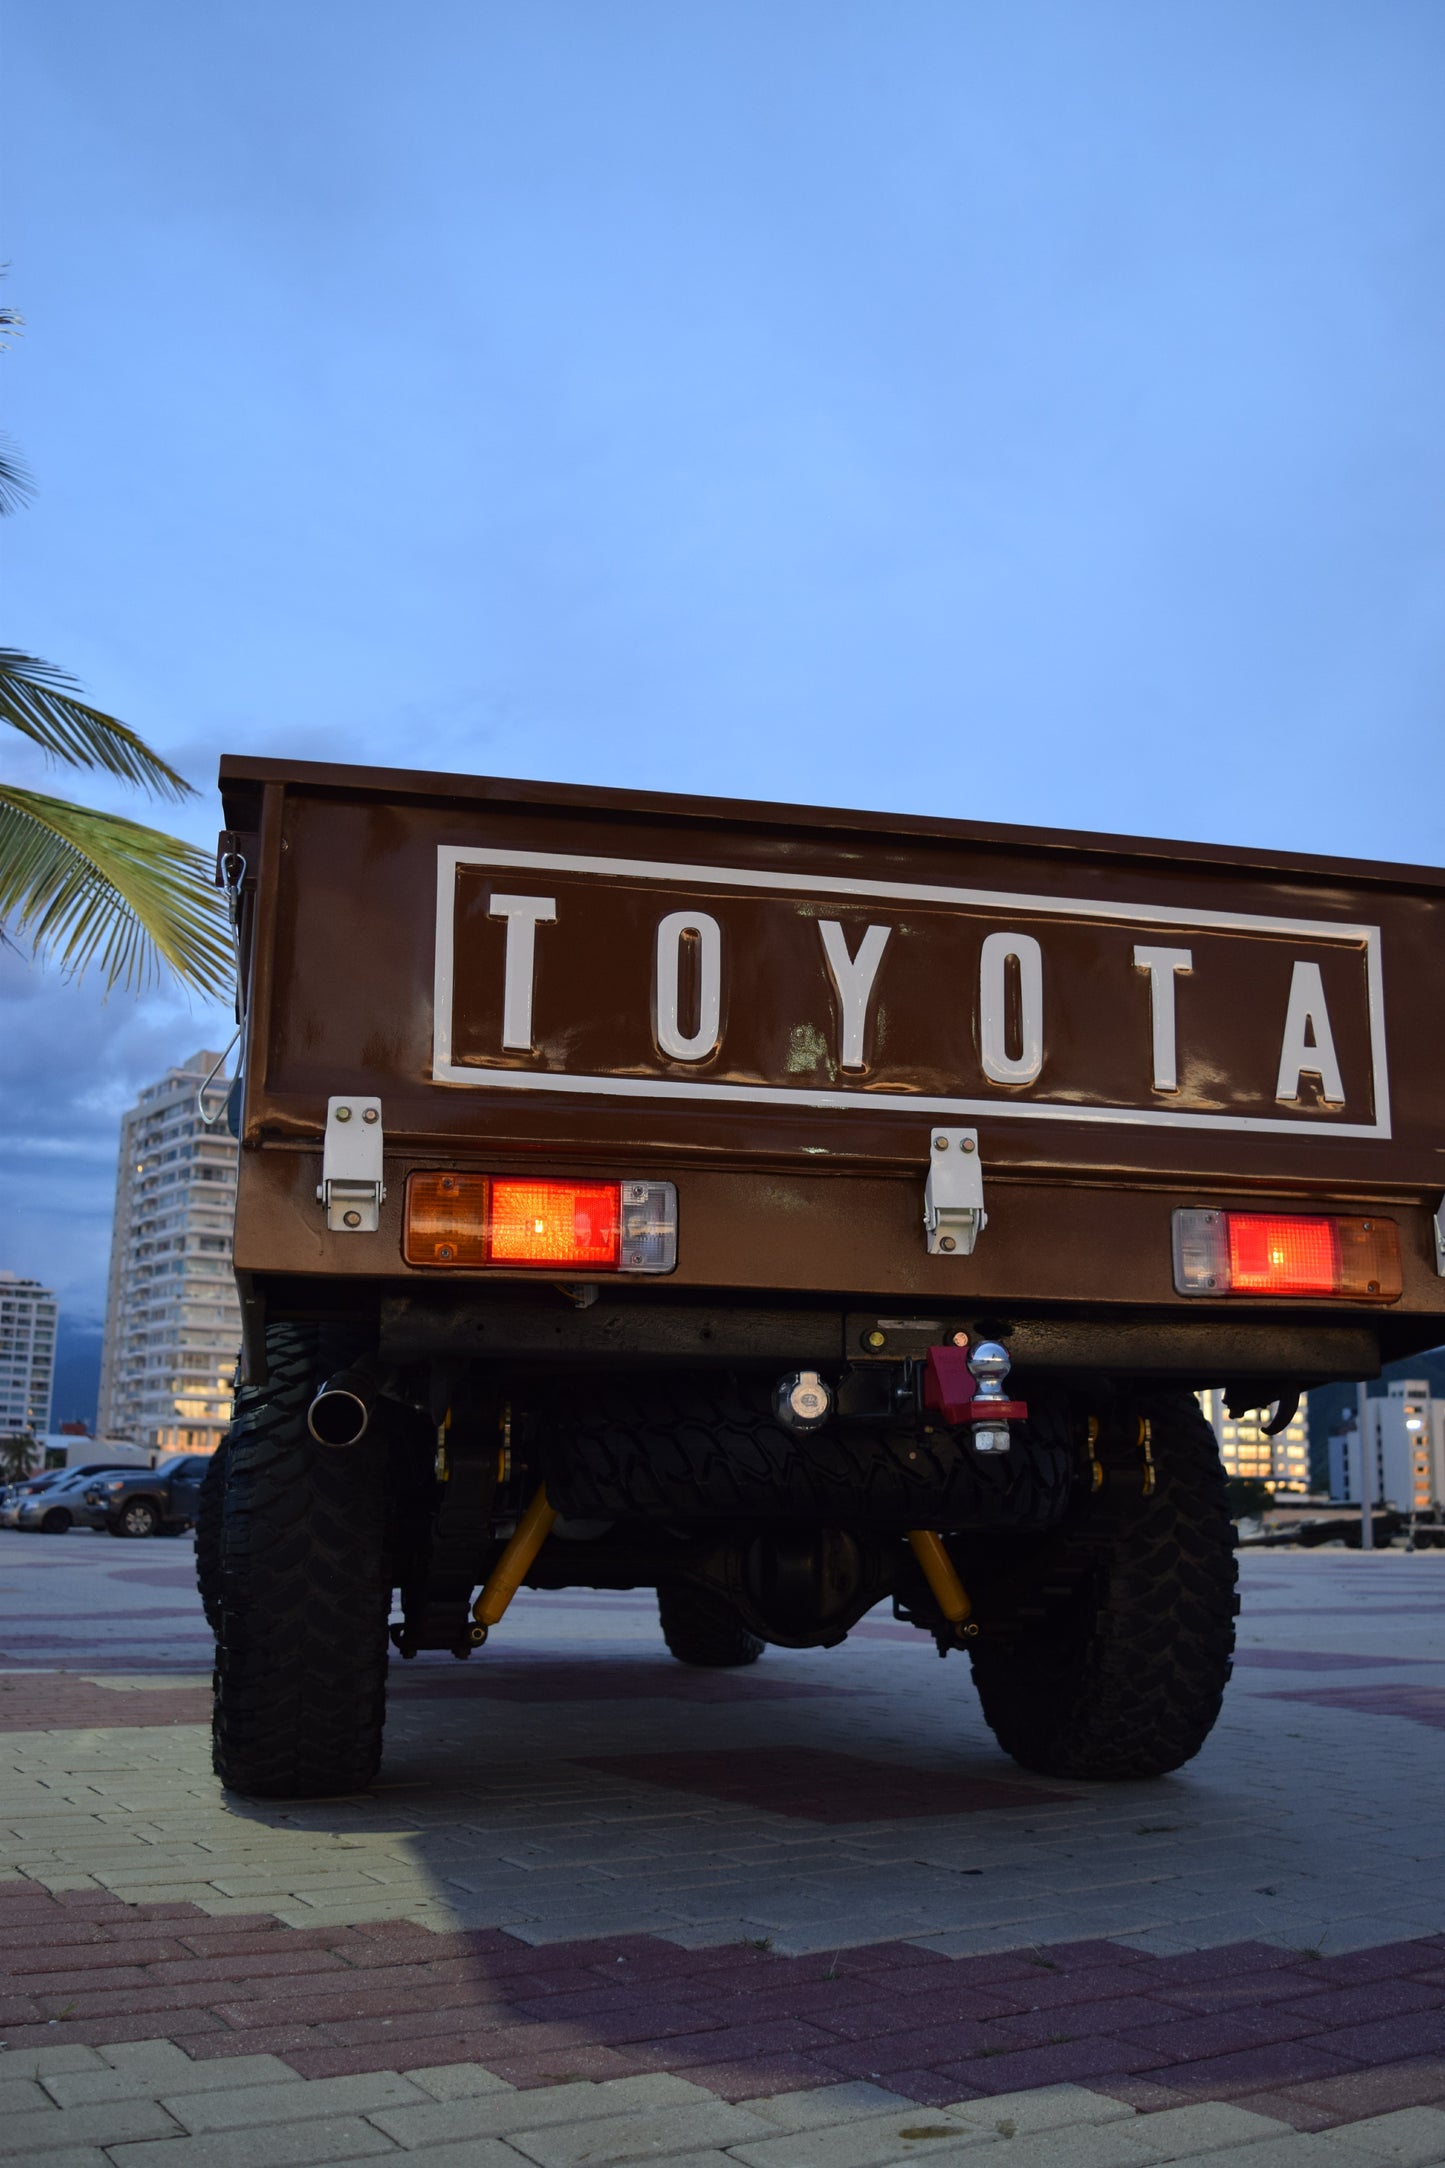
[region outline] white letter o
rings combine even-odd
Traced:
[[[679,1061],[697,1062],[710,1056],[717,1048],[720,1029],[721,987],[721,936],[716,920],[700,911],[678,911],[664,917],[657,928],[654,1031],[661,1053]],[[689,935],[697,942],[697,1024],[691,1033],[683,1032],[679,1010],[682,943]]]
[[[992,1082],[1014,1085],[1033,1083],[1040,1073],[1043,1057],[1042,971],[1040,944],[1032,935],[1000,931],[988,936],[983,943],[980,962],[980,1040],[982,1067]],[[1008,1051],[1007,964],[1012,956],[1019,967],[1021,1043],[1017,1056]]]

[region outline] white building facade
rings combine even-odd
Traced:
[[[59,1304],[54,1293],[40,1284],[9,1271],[0,1271],[0,1435],[36,1434],[50,1428]]]
[[[146,1090],[122,1121],[99,1402],[99,1431],[160,1454],[213,1451],[227,1429],[240,1335],[239,1307],[231,1267],[238,1148],[222,1117],[210,1128],[200,1119],[197,1093],[219,1057],[201,1051]],[[223,1078],[206,1092],[206,1112],[219,1115],[229,1087]]]
[[[1219,1442],[1222,1461],[1228,1476],[1264,1481],[1277,1494],[1307,1494],[1311,1489],[1307,1421],[1303,1403],[1278,1436],[1270,1438],[1263,1429],[1269,1410],[1253,1411],[1236,1419],[1227,1413],[1223,1390],[1214,1387],[1197,1395]]]
[[[1370,1495],[1374,1504],[1393,1506],[1399,1512],[1438,1516],[1445,1508],[1445,1398],[1433,1396],[1426,1380],[1391,1380],[1386,1395],[1367,1398],[1365,1451],[1369,1457]],[[1329,1439],[1331,1497],[1356,1504],[1364,1502],[1358,1422]]]

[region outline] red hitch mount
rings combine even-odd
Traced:
[[[1027,1418],[1027,1403],[1005,1399],[1001,1384],[1011,1365],[1005,1350],[995,1342],[982,1342],[971,1352],[966,1346],[940,1345],[928,1348],[923,1385],[924,1408],[937,1411],[950,1427],[970,1426],[976,1451],[988,1453],[1006,1452],[1011,1444],[1007,1425]]]

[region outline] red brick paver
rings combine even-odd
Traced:
[[[296,1930],[263,1913],[219,1922],[187,1904],[127,1905],[89,1891],[50,1895],[26,1883],[0,1889],[0,2016],[10,2048],[167,2038],[199,2060],[272,2052],[308,2078],[478,2060],[519,2087],[668,2070],[735,2101],[853,2078],[874,2079],[926,2106],[1063,2082],[1092,2086],[1142,2110],[1231,2098],[1306,2129],[1326,2128],[1400,2107],[1445,2102],[1445,1936],[1423,1937],[1321,1961],[1253,1942],[1161,1959],[1103,1940],[955,1960],[899,1942],[797,1958],[749,1947],[684,1948],[647,1936],[592,1938],[537,1949],[499,1930],[435,1933],[405,1921]]]
[[[1072,1794],[1003,1779],[972,1778],[815,1749],[776,1747],[764,1750],[702,1751],[577,1757],[578,1764],[617,1777],[700,1794],[716,1800],[831,1825],[1067,1804]]]
[[[210,1722],[212,1696],[209,1686],[141,1688],[119,1692],[70,1675],[39,1672],[0,1679],[0,1733],[63,1729],[171,1727]]]
[[[1303,1649],[1277,1649],[1245,1647],[1235,1649],[1233,1660],[1235,1667],[1312,1672],[1371,1670],[1404,1665],[1429,1664],[1433,1659],[1403,1655]]]
[[[500,1652],[473,1663],[417,1661],[392,1666],[387,1691],[397,1699],[434,1700],[501,1700],[528,1704],[558,1702],[664,1699],[706,1704],[848,1697],[856,1690],[836,1683],[775,1678],[750,1672],[688,1669],[670,1660],[639,1660],[635,1657],[614,1661]]]
[[[1389,1685],[1308,1689],[1272,1693],[1267,1698],[1311,1703],[1323,1707],[1345,1709],[1369,1715],[1398,1717],[1436,1730],[1445,1730],[1445,1686],[1393,1683]]]

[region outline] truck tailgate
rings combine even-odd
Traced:
[[[246,858],[249,1003],[238,1268],[436,1280],[401,1258],[401,1213],[407,1173],[446,1166],[670,1177],[679,1185],[678,1286],[1095,1306],[1188,1306],[1171,1281],[1169,1216],[1178,1206],[1233,1202],[1390,1212],[1402,1228],[1405,1282],[1397,1317],[1445,1312],[1431,1219],[1445,1184],[1441,1041],[1445,1001],[1445,873],[1058,832],[231,758],[222,767],[230,850]],[[327,1100],[349,1093],[382,1100],[387,1196],[378,1233],[357,1238],[328,1230],[315,1198]],[[955,1124],[977,1132],[990,1222],[972,1255],[927,1255],[920,1219],[933,1130]]]

